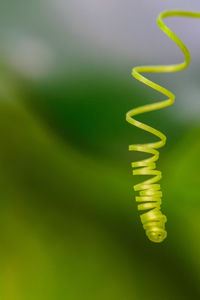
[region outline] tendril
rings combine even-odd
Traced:
[[[157,23],[161,30],[175,42],[183,52],[185,59],[185,61],[179,64],[167,65],[145,66],[137,66],[132,71],[132,76],[136,79],[167,97],[167,99],[159,102],[138,107],[127,112],[126,117],[127,122],[137,127],[154,135],[160,139],[157,142],[145,144],[130,145],[128,150],[133,151],[143,152],[151,155],[146,159],[132,163],[133,175],[151,175],[151,178],[135,185],[134,188],[135,192],[139,192],[139,196],[136,196],[136,201],[138,204],[138,210],[143,212],[140,216],[143,227],[149,239],[153,242],[161,242],[166,238],[167,234],[165,228],[165,224],[167,220],[166,216],[161,211],[161,203],[162,193],[160,189],[160,184],[157,183],[162,177],[161,171],[156,170],[156,162],[159,157],[158,149],[164,146],[166,142],[166,136],[159,131],[149,126],[134,119],[135,116],[147,112],[158,110],[164,108],[173,104],[175,97],[173,93],[161,86],[151,81],[142,75],[140,73],[157,73],[176,72],[185,69],[189,64],[191,60],[190,54],[187,48],[181,40],[164,24],[163,19],[169,17],[185,17],[200,18],[200,12],[178,11],[165,11],[160,13],[157,19]]]

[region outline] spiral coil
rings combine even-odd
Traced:
[[[150,157],[144,160],[134,162],[131,164],[133,169],[133,175],[143,175],[152,176],[151,178],[134,186],[134,190],[140,194],[136,198],[136,202],[138,202],[138,211],[145,211],[140,216],[143,227],[149,239],[153,242],[161,242],[166,238],[167,234],[165,228],[165,224],[167,220],[166,216],[160,211],[162,194],[160,188],[160,184],[157,183],[162,177],[161,171],[156,170],[156,162],[159,157],[158,149],[164,146],[166,142],[166,136],[159,131],[134,119],[133,117],[143,113],[157,110],[169,106],[175,101],[175,95],[168,90],[144,77],[139,73],[155,73],[176,72],[185,69],[189,64],[191,59],[190,54],[187,48],[183,43],[163,22],[163,18],[176,16],[177,17],[185,17],[200,18],[200,12],[178,11],[165,11],[160,13],[157,19],[157,23],[161,30],[175,42],[182,51],[185,57],[185,61],[179,64],[169,65],[145,66],[141,66],[135,67],[132,71],[132,76],[138,80],[164,95],[168,97],[167,100],[143,106],[130,110],[126,115],[126,120],[131,124],[154,135],[159,138],[159,141],[153,143],[132,145],[128,146],[130,151],[134,151],[143,152],[151,155]]]

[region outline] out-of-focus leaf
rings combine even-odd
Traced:
[[[191,258],[179,257],[179,250],[174,251],[176,243],[170,237],[163,245],[155,245],[146,240],[138,217],[136,217],[136,207],[130,187],[134,179],[119,168],[106,165],[100,158],[94,160],[73,150],[54,136],[42,122],[21,107],[1,103],[0,133],[1,145],[0,150],[1,206],[0,215],[2,248],[0,277],[2,277],[1,298],[17,300],[48,299],[131,299],[186,299],[190,296],[194,299],[198,298],[199,294],[197,283],[193,280],[196,270],[188,264]]]

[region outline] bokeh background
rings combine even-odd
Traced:
[[[144,86],[131,77],[131,70],[135,65],[179,63],[183,60],[183,55],[174,43],[162,33],[156,24],[156,17],[160,11],[168,9],[179,9],[200,10],[199,0],[182,1],[134,0],[119,1],[115,0],[21,0],[15,1],[3,0],[0,9],[0,176],[0,300],[93,300],[200,299],[200,83],[200,20],[173,18],[165,22],[186,44],[190,50],[192,58],[191,66],[182,73],[149,75],[151,79],[170,89],[176,96],[176,102],[171,108],[141,116],[141,120],[163,131],[168,136],[167,145],[161,151],[158,168],[162,170],[163,210],[168,218],[167,228],[168,238],[161,244],[154,244],[148,241],[141,226],[132,188],[138,179],[133,177],[130,163],[136,159],[136,154],[128,151],[128,144],[152,141],[152,137],[126,123],[125,114],[130,108],[164,99],[161,95]]]

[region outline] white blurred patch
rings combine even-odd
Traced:
[[[19,36],[15,34],[11,36],[4,42],[3,53],[3,57],[5,62],[18,73],[25,77],[32,79],[40,79],[48,76],[53,70],[55,60],[55,56],[51,48],[42,40],[37,37],[22,35]]]
[[[170,0],[166,1],[154,0],[142,0],[138,1],[134,0],[119,1],[113,0],[102,0],[98,1],[90,0],[43,0],[48,10],[52,12],[53,19],[63,32],[65,29],[87,46],[90,52],[94,52],[94,48],[102,50],[107,54],[115,55],[121,59],[122,57],[135,60],[139,59],[145,63],[167,63],[172,60],[177,63],[181,58],[181,52],[167,36],[157,27],[156,20],[158,13],[164,10],[178,8],[181,10],[200,10],[200,0],[194,0],[187,1],[177,0]],[[193,59],[199,60],[199,44],[198,40],[199,30],[199,21],[185,18],[172,18],[166,22],[180,37],[184,39],[188,46],[194,47]]]

